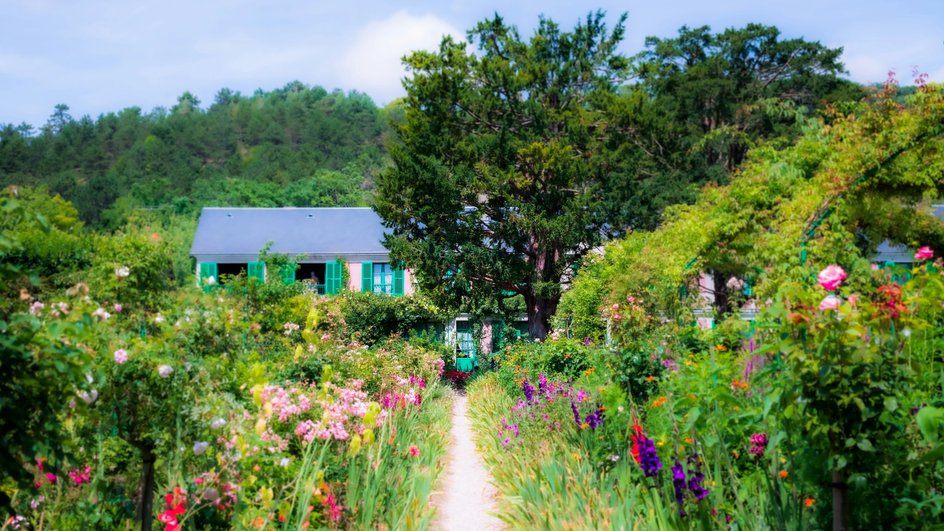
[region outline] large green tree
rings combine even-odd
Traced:
[[[603,204],[614,160],[606,146],[612,134],[607,113],[629,71],[629,60],[615,50],[624,36],[625,14],[610,31],[601,12],[590,14],[571,31],[562,31],[555,22],[542,17],[531,39],[525,40],[497,14],[468,31],[468,43],[446,37],[436,52],[415,52],[404,59],[412,75],[406,79],[405,116],[390,151],[394,165],[378,179],[376,209],[393,230],[386,243],[394,256],[412,266],[421,285],[443,298],[478,306],[521,296],[526,304],[531,336],[542,339],[548,333],[548,321],[558,304],[562,279],[585,253],[599,243],[607,227]]]

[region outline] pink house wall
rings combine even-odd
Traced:
[[[361,276],[362,272],[361,262],[348,262],[349,278],[349,283],[348,288],[353,291],[361,291],[361,287],[362,280]]]

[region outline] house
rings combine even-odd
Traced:
[[[196,261],[196,283],[205,288],[221,281],[221,276],[236,275],[242,272],[263,282],[276,278],[284,282],[304,282],[314,291],[322,295],[332,295],[344,289],[388,294],[395,296],[408,296],[414,293],[413,275],[409,268],[399,267],[391,261],[388,250],[383,245],[385,229],[379,216],[369,208],[204,208],[201,213],[190,254]],[[470,316],[463,314],[446,324],[444,338],[468,359],[474,360],[479,354],[500,349],[504,322],[486,320],[477,331]],[[270,245],[267,253],[285,255],[296,262],[297,268],[288,267],[281,271],[267,271],[265,263],[260,260],[260,251]],[[511,323],[519,336],[526,328],[526,323]],[[347,286],[343,285],[345,268],[349,276]]]
[[[343,266],[349,274],[347,289],[408,296],[414,292],[411,272],[394,264],[382,242],[385,230],[379,217],[371,208],[203,208],[189,255],[196,259],[196,276],[198,285],[203,286],[219,281],[221,275],[235,275],[242,271],[263,281],[277,274],[284,282],[304,281],[320,294],[334,294],[342,289]],[[270,244],[268,253],[287,255],[298,264],[297,269],[271,272],[260,259],[260,251]]]

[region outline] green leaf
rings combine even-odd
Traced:
[[[875,450],[871,442],[867,439],[863,439],[858,441],[857,445],[859,449],[864,450],[862,451],[871,452]]]
[[[944,409],[930,406],[925,406],[916,414],[916,421],[920,431],[925,439],[930,442],[938,442],[942,428],[944,428]]]
[[[884,400],[884,406],[887,411],[893,412],[898,409],[898,404],[897,400],[893,397],[886,397]]]

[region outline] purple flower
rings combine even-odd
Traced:
[[[527,378],[525,378],[522,383],[522,389],[526,399],[529,403],[533,400],[534,392],[534,387],[532,386]]]
[[[591,340],[589,336],[585,336],[583,340],[583,345],[587,347],[588,347],[592,344]]]
[[[575,424],[579,427],[581,424],[581,418],[578,409],[576,405],[572,400],[571,402],[571,408],[573,413]]]
[[[670,370],[678,372],[678,367],[675,361],[671,359],[664,359],[662,362],[663,367]]]
[[[751,442],[752,446],[750,449],[750,453],[758,457],[763,455],[766,449],[766,446],[768,442],[768,437],[765,433],[759,432],[761,433],[756,433],[751,436]]]
[[[548,384],[547,380],[546,375],[542,373],[539,377],[539,390],[542,395],[548,395]]]
[[[688,483],[688,487],[694,496],[696,501],[700,501],[709,495],[709,491],[703,487],[702,483],[704,480],[704,475],[700,472],[695,472]]]
[[[686,476],[683,467],[677,460],[672,468],[673,483],[676,501],[679,506],[679,511],[680,515],[684,516],[684,512],[682,509],[684,498],[684,493],[686,486]]]
[[[647,477],[655,477],[662,468],[662,464],[656,451],[654,441],[641,434],[637,439],[639,451],[639,461],[642,469]]]

